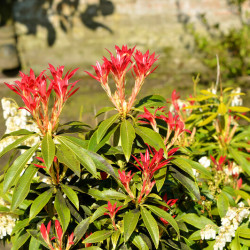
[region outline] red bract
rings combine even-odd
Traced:
[[[67,245],[66,246],[66,250],[70,249],[71,246],[74,245],[74,240],[73,242],[74,237],[74,233],[72,231],[71,235],[68,236]]]
[[[58,220],[55,221],[55,226],[57,237],[59,244],[60,248],[62,248],[62,241],[63,233],[62,229]]]
[[[45,70],[41,72],[37,78],[31,68],[29,76],[21,72],[20,71],[21,81],[15,81],[15,84],[11,84],[5,83],[11,90],[20,95],[25,105],[25,109],[30,112],[37,124],[42,134],[53,133],[58,123],[59,116],[66,101],[69,97],[75,93],[78,89],[72,90],[77,82],[69,83],[69,79],[73,76],[78,69],[73,70],[72,72],[68,71],[63,79],[62,77],[64,66],[60,66],[60,67],[56,69],[51,65],[49,65],[49,69],[53,78],[54,79],[50,79],[44,74]],[[49,106],[50,96],[53,89],[56,95],[53,106],[51,112],[49,112]]]
[[[112,205],[110,201],[108,201],[108,207],[104,207],[109,211],[108,213],[104,213],[104,215],[109,215],[111,219],[112,223],[113,226],[116,231],[117,229],[115,222],[115,216],[118,211],[119,211],[122,206],[120,206],[116,208],[117,203],[116,201],[112,207]]]
[[[178,103],[179,102],[177,102],[180,97],[179,93],[176,92],[176,90],[173,90],[171,97],[172,103],[177,113],[178,111],[179,113],[180,109]]]
[[[171,207],[179,200],[177,199],[173,199],[167,200],[167,194],[165,194],[163,198],[163,199],[169,207]],[[161,216],[160,220],[166,225],[168,224],[168,221],[167,221],[163,218]],[[164,206],[161,206],[159,207],[165,211],[167,211],[170,209]],[[174,218],[177,216],[175,215],[171,216]]]
[[[221,156],[218,162],[217,162],[213,156],[211,154],[210,157],[216,167],[217,172],[218,171],[222,171],[223,170],[223,166],[226,158],[226,156]]]
[[[143,55],[141,51],[136,50],[134,57],[136,64],[134,64],[133,69],[135,73],[136,76],[140,78],[143,77],[143,78],[147,76],[153,72],[158,66],[151,70],[152,65],[157,61],[159,56],[155,57],[155,53],[154,53],[151,55],[149,55],[149,50],[144,54]]]
[[[139,166],[135,165],[134,166],[138,168],[143,174],[144,176],[149,178],[149,179],[153,178],[154,173],[159,169],[165,166],[169,163],[171,159],[165,159],[163,155],[164,155],[164,153],[163,149],[161,149],[158,151],[157,152],[154,148],[154,155],[152,152],[150,148],[149,149],[148,151],[147,149],[144,156],[141,152],[140,155],[141,159],[140,160],[134,156],[132,157],[135,159]],[[151,153],[153,156],[152,160],[150,160],[150,156],[149,151],[150,149]]]
[[[154,114],[150,113],[146,108],[145,106],[144,109],[144,113],[138,116],[138,118],[142,118],[143,119],[148,120],[148,122],[146,121],[140,120],[139,122],[141,123],[150,124],[154,130],[154,131],[158,132],[157,124],[155,119],[160,117],[157,117],[156,115],[157,111],[159,111],[160,109],[160,111],[164,109],[164,107],[158,108],[155,110]]]
[[[131,175],[131,171],[126,174],[124,170],[122,172],[119,170],[118,169],[119,178],[123,185],[126,190],[132,199],[133,197],[134,199],[134,196],[130,189],[129,184],[131,180],[134,175],[135,174]]]
[[[98,61],[94,67],[96,76],[86,71],[85,72],[95,79],[100,82],[103,88],[121,116],[121,117],[125,118],[132,108],[137,96],[146,77],[156,69],[151,70],[152,65],[157,59],[154,53],[150,56],[148,51],[144,54],[137,50],[134,54],[135,48],[128,48],[127,45],[123,45],[122,48],[115,46],[116,51],[115,55],[108,51],[110,54],[110,60],[103,56],[103,62],[102,66]],[[126,74],[133,68],[134,72],[133,75],[135,79],[135,85],[130,96],[126,102],[125,94]],[[112,95],[108,82],[108,77],[110,73],[115,81],[116,90]]]
[[[43,223],[41,224],[40,231],[44,240],[48,245],[51,250],[55,250],[54,249],[50,240],[49,235],[51,225],[51,221],[50,221],[47,226],[47,229]]]

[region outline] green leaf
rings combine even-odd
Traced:
[[[197,170],[202,174],[209,178],[212,178],[212,176],[211,172],[199,163],[197,162],[195,162],[190,159],[185,158],[181,158],[181,159],[189,164],[191,168],[193,168]],[[178,159],[178,157],[174,157],[177,159]]]
[[[21,130],[14,131],[8,134],[5,134],[2,138],[2,139],[9,136],[17,136],[28,135],[32,135],[36,134],[35,132],[24,129],[19,129]]]
[[[38,168],[32,165],[30,165],[25,171],[23,175],[20,178],[14,189],[13,194],[11,206],[11,209],[12,211],[16,209],[24,200],[28,194],[30,190],[30,184],[35,174],[38,170]]]
[[[97,134],[97,143],[99,143],[111,125],[116,122],[120,115],[121,114],[116,114],[105,120],[100,124],[97,130],[98,131]]]
[[[127,213],[125,215],[123,219],[124,221],[124,238],[125,242],[128,241],[131,235],[134,231],[138,222],[140,215],[140,211],[137,209],[133,209],[135,210],[131,210]]]
[[[250,194],[246,192],[245,192],[242,190],[236,190],[235,188],[234,192],[238,195],[242,197],[240,198],[242,198],[248,202],[250,199]]]
[[[117,200],[125,200],[127,196],[127,195],[124,194],[120,192],[113,190],[109,189],[111,190],[106,190],[102,191],[103,198],[108,200],[112,199]]]
[[[19,250],[25,243],[29,238],[30,237],[29,233],[25,232],[27,233],[22,232],[20,235],[18,235],[14,242],[13,246],[12,246],[11,250]]]
[[[53,189],[52,188],[47,190],[46,191],[38,196],[33,202],[30,209],[30,213],[29,218],[30,220],[34,218],[45,206],[49,201],[51,198],[53,193]]]
[[[216,227],[217,229],[217,225],[214,222],[207,218],[203,216],[198,216],[197,214],[191,213],[187,213],[189,214],[184,214],[181,218],[183,221],[199,229],[201,229],[205,228],[206,225],[211,225]]]
[[[217,205],[219,214],[221,218],[225,216],[227,212],[229,205],[229,201],[226,195],[222,192],[221,192],[218,197],[217,200]]]
[[[170,225],[174,228],[180,238],[180,234],[178,225],[174,218],[168,213],[164,210],[158,207],[150,205],[144,205],[148,208],[155,214],[161,218],[162,218],[169,222]]]
[[[23,220],[22,221],[18,220],[15,225],[15,226],[12,231],[11,234],[12,235],[16,234],[16,233],[25,227],[29,225],[29,218]]]
[[[200,240],[201,238],[201,230],[199,230],[195,231],[193,234],[192,233],[188,239],[191,240]]]
[[[226,106],[223,102],[219,104],[218,110],[218,114],[223,116],[224,115],[227,113],[227,107]]]
[[[180,157],[173,159],[175,160],[170,161],[184,171],[190,176],[194,179],[194,177],[193,173],[192,168],[189,163],[188,163],[182,158],[178,158]]]
[[[69,148],[67,147],[63,144],[58,144],[57,146],[56,144],[57,152],[56,150],[56,155],[59,161],[60,162],[64,164],[68,167],[79,177],[80,177],[80,163],[73,151]]]
[[[82,220],[76,227],[74,231],[74,236],[75,236],[74,240],[75,244],[80,240],[82,239],[82,238],[85,234],[89,226],[90,222],[89,223],[90,219],[91,218],[87,218],[83,220]]]
[[[55,154],[55,145],[54,143],[51,135],[47,133],[44,137],[42,141],[41,150],[43,158],[48,169],[50,168],[54,158]]]
[[[105,144],[115,132],[120,125],[121,124],[112,124],[108,130],[107,131],[105,135],[99,143],[97,143],[97,136],[98,132],[97,129],[91,137],[88,145],[88,149],[92,151],[96,152],[105,145]]]
[[[112,235],[113,231],[103,230],[99,231],[97,231],[92,234],[86,238],[83,242],[84,244],[87,243],[97,243],[103,241],[108,238]]]
[[[132,243],[140,250],[149,250],[148,246],[147,245],[143,239],[140,235],[135,235],[133,238]]]
[[[245,238],[250,239],[250,229],[248,228],[239,227],[238,232],[240,237],[241,237]]]
[[[213,114],[198,124],[198,126],[204,126],[208,124],[214,120],[217,116],[217,113],[215,113]]]
[[[9,190],[9,188],[17,182],[23,169],[27,163],[39,146],[39,143],[37,144],[26,151],[17,158],[7,171],[4,177],[3,187],[3,191],[4,193]]]
[[[13,149],[14,148],[18,146],[23,142],[29,138],[35,135],[31,134],[27,134],[29,135],[22,136],[21,138],[15,139],[15,141],[4,148],[0,153],[0,157],[1,157],[6,153]],[[1,140],[0,142],[1,144]]]
[[[154,218],[148,210],[143,207],[141,207],[141,213],[143,221],[151,237],[152,241],[153,241],[156,248],[157,249],[158,249],[159,241],[159,229],[157,223]]]
[[[115,110],[115,108],[113,107],[103,107],[105,108],[101,108],[97,113],[95,116],[95,117],[99,117],[98,116],[109,111]]]
[[[134,128],[131,123],[127,120],[123,120],[122,124],[121,125],[120,131],[121,139],[121,143],[126,160],[128,162],[130,158],[132,149],[132,145],[135,138],[135,132]]]
[[[150,95],[148,96],[147,96],[140,100],[138,102],[135,106],[135,108],[139,109],[140,108],[158,106],[156,107],[163,106],[167,103],[166,102],[165,98],[159,95]]]
[[[78,145],[72,142],[67,138],[63,136],[59,136],[58,135],[57,140],[64,145],[69,149],[72,150],[77,157],[81,163],[92,175],[96,176],[97,172],[96,173],[96,168],[95,164],[92,159],[89,155],[89,153],[86,149],[82,148]]]
[[[164,184],[166,177],[167,171],[165,167],[163,167],[161,168],[155,172],[154,177],[154,179],[156,182],[157,191],[159,192]]]
[[[166,147],[163,142],[163,140],[160,135],[151,129],[146,127],[139,126],[135,128],[136,133],[144,140],[144,142],[155,148],[157,150],[163,149],[166,156],[167,156]]]
[[[90,222],[91,223],[93,222],[98,218],[104,215],[105,212],[107,212],[107,209],[104,207],[107,207],[106,203],[105,205],[98,207],[91,217]]]
[[[77,209],[78,211],[79,209],[79,200],[77,195],[75,191],[68,186],[66,185],[61,184],[62,191],[65,193],[68,198],[74,205]]]
[[[249,112],[250,110],[250,108],[246,107],[238,106],[230,106],[229,109],[234,112],[245,113],[245,112]]]
[[[239,239],[238,231],[236,231],[235,236],[230,245],[231,246],[231,250],[237,250],[241,249],[241,247]]]
[[[186,175],[186,174],[181,172],[175,168],[171,167],[169,169],[171,173],[172,176],[177,180],[185,187],[186,187],[193,199],[195,199],[195,198],[199,200],[200,198],[200,194],[199,189],[196,183],[197,182],[195,182],[187,176]]]
[[[55,201],[54,205],[56,210],[58,214],[60,223],[64,232],[66,232],[68,225],[70,221],[70,211],[66,204],[65,200],[60,190],[57,190],[56,197],[55,196]]]
[[[33,237],[32,236],[29,244],[29,250],[40,250],[41,249],[41,245],[40,241]]]
[[[234,149],[231,147],[229,147],[229,151],[231,155],[237,163],[238,164],[239,164],[246,173],[250,176],[250,171],[249,164],[247,160],[245,158],[239,151]]]

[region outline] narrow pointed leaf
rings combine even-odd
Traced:
[[[69,168],[79,177],[80,177],[80,162],[76,157],[73,151],[69,148],[63,144],[58,144],[57,146],[56,144],[57,152],[56,150],[56,155],[59,161],[60,162],[64,164]]]
[[[148,246],[147,245],[143,239],[140,235],[137,235],[133,237],[132,243],[140,250],[149,250]]]
[[[143,221],[149,233],[154,244],[156,249],[158,249],[159,241],[159,229],[156,221],[149,211],[146,208],[142,207],[141,208],[141,213]]]
[[[37,149],[39,145],[39,143],[37,144],[26,151],[21,155],[17,158],[7,171],[4,177],[3,187],[3,191],[4,193],[9,190],[10,187],[17,182],[23,169],[29,160]]]
[[[75,245],[81,238],[82,240],[82,238],[86,232],[89,226],[89,222],[90,218],[85,218],[87,219],[82,220],[76,227],[74,231],[75,240],[74,238]]]
[[[1,157],[6,153],[13,149],[14,148],[18,146],[23,142],[29,138],[35,135],[31,134],[27,134],[29,135],[22,136],[22,137],[17,139],[12,143],[4,148],[0,153],[0,157]]]
[[[49,169],[53,161],[55,154],[55,145],[53,141],[52,136],[47,133],[44,137],[42,141],[41,150],[43,158],[48,169]]]
[[[198,126],[204,126],[208,124],[214,120],[217,116],[217,113],[213,114],[204,120],[199,123]]]
[[[121,139],[121,143],[125,157],[127,162],[129,161],[131,155],[132,145],[135,138],[135,132],[134,128],[131,123],[127,120],[124,120],[121,125],[120,131]]]
[[[142,138],[144,142],[155,148],[157,150],[163,149],[166,156],[167,156],[166,147],[163,142],[163,140],[160,135],[151,129],[146,127],[138,126],[135,130],[138,135]]]
[[[54,205],[56,210],[58,214],[60,223],[64,232],[66,232],[68,225],[70,221],[70,211],[66,204],[65,200],[60,190],[57,190],[57,195],[56,193],[55,201]]]
[[[30,210],[30,214],[29,218],[30,220],[34,218],[45,206],[49,201],[51,198],[53,193],[53,189],[52,188],[47,190],[36,198],[32,204]]]
[[[110,128],[112,124],[116,122],[119,117],[119,114],[116,114],[105,120],[100,124],[97,130],[98,131],[97,134],[97,143],[99,143],[109,128]]]
[[[71,142],[71,141],[66,138],[62,136],[58,136],[57,138],[60,143],[61,143],[74,152],[74,153],[77,157],[81,163],[89,172],[95,176],[96,176],[97,172],[96,173],[96,168],[95,164],[92,159],[89,155],[88,151],[86,149],[82,148],[76,144]]]
[[[217,205],[219,214],[221,218],[225,216],[227,212],[229,205],[229,201],[226,195],[227,194],[225,194],[222,192],[221,192],[218,197],[217,200]]]
[[[22,247],[25,243],[30,237],[29,233],[25,232],[27,233],[24,233],[24,230],[15,241],[11,249],[14,250],[18,250],[22,248]]]
[[[35,174],[38,170],[38,168],[32,165],[30,165],[25,171],[23,175],[20,178],[18,182],[15,187],[13,194],[11,206],[11,209],[12,211],[16,209],[24,200],[28,194],[30,189],[30,184]]]
[[[161,218],[165,219],[170,225],[174,228],[180,238],[180,234],[178,225],[174,218],[168,213],[162,209],[158,207],[150,205],[146,205],[147,209],[148,208],[155,214]]]
[[[62,191],[65,193],[68,198],[74,205],[77,209],[78,211],[79,209],[79,200],[77,195],[75,191],[68,186],[66,185],[61,184]]]
[[[140,215],[140,211],[137,209],[133,209],[135,210],[131,210],[127,213],[125,215],[123,221],[124,219],[124,238],[125,242],[128,241],[131,235],[134,231],[138,222]]]
[[[97,243],[103,241],[108,238],[112,235],[113,231],[103,230],[95,232],[86,238],[83,242],[84,243]]]

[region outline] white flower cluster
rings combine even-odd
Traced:
[[[211,162],[209,161],[211,160],[207,158],[209,157],[204,156],[202,157],[197,161],[204,167],[207,168],[209,167]],[[197,177],[199,176],[199,172],[196,171],[196,169],[192,169],[193,171],[194,176]]]
[[[243,101],[240,95],[235,95],[232,100],[231,105],[232,106],[242,106],[243,102]],[[238,87],[230,93],[234,94],[238,94],[241,93],[241,89],[242,88]]]
[[[18,215],[11,213],[0,213],[0,239],[3,239],[5,236],[10,235],[11,235],[12,231],[15,226],[16,222],[18,219]],[[0,205],[5,207],[10,208],[10,207],[0,196]]]
[[[226,175],[229,176],[239,176],[239,175],[242,170],[234,161],[233,163],[229,168],[228,166],[223,169]]]
[[[218,236],[215,237],[216,241],[214,246],[214,250],[223,250],[227,242],[231,242],[233,237],[235,237],[235,233],[237,229],[243,220],[245,218],[249,217],[250,213],[249,209],[248,208],[244,208],[244,203],[240,202],[238,206],[240,207],[238,208],[229,208],[226,214],[226,216],[221,219],[221,227],[219,228],[219,232]]]
[[[24,109],[19,109],[18,105],[16,104],[14,100],[6,98],[2,98],[1,103],[2,101],[3,115],[4,119],[6,120],[5,125],[6,125],[6,129],[5,134],[7,134],[21,129],[25,129],[30,131],[39,133],[40,131],[30,115],[30,113]],[[7,146],[14,142],[18,137],[16,136],[9,136],[0,141],[0,152]],[[32,146],[39,142],[39,138],[36,136],[32,136],[24,142],[24,145],[28,146]],[[26,150],[21,150],[21,154],[22,153]]]
[[[209,167],[211,163],[210,159],[206,156],[204,156],[200,158],[198,162],[203,166],[206,168],[208,168]]]
[[[204,229],[202,229],[200,235],[201,235],[201,239],[203,240],[206,239],[204,240],[215,239],[216,237],[216,229],[215,231],[214,226],[210,225],[206,225]]]

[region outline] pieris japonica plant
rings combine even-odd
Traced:
[[[1,177],[0,230],[0,238],[6,241],[11,241],[13,249],[113,249],[201,249],[207,247],[218,249],[249,244],[249,167],[247,158],[249,147],[249,129],[242,129],[237,119],[242,118],[249,119],[243,113],[250,109],[235,105],[234,97],[240,94],[227,89],[217,94],[209,90],[198,93],[195,87],[195,93],[185,101],[181,101],[178,93],[174,90],[170,99],[153,94],[137,101],[138,94],[147,77],[155,71],[158,57],[148,51],[145,54],[135,48],[124,46],[115,48],[115,53],[108,51],[110,58],[104,56],[102,63],[98,62],[93,66],[95,73],[86,72],[101,84],[114,107],[104,107],[95,115],[101,117],[105,112],[108,118],[100,121],[94,128],[82,122],[70,121],[64,124],[60,123],[59,116],[66,102],[78,89],[71,80],[77,69],[64,73],[64,66],[55,67],[50,64],[47,71],[42,71],[37,77],[31,69],[29,74],[20,73],[21,79],[13,84],[5,83],[9,88],[20,96],[24,103],[23,107],[18,109],[17,104],[9,99],[4,99],[3,104],[5,119],[9,119],[25,109],[25,119],[20,117],[21,123],[15,124],[16,119],[10,120],[17,128],[8,129],[0,142],[1,147],[0,157],[8,153],[10,157]],[[126,91],[126,83],[130,80],[135,82],[131,92]]]

